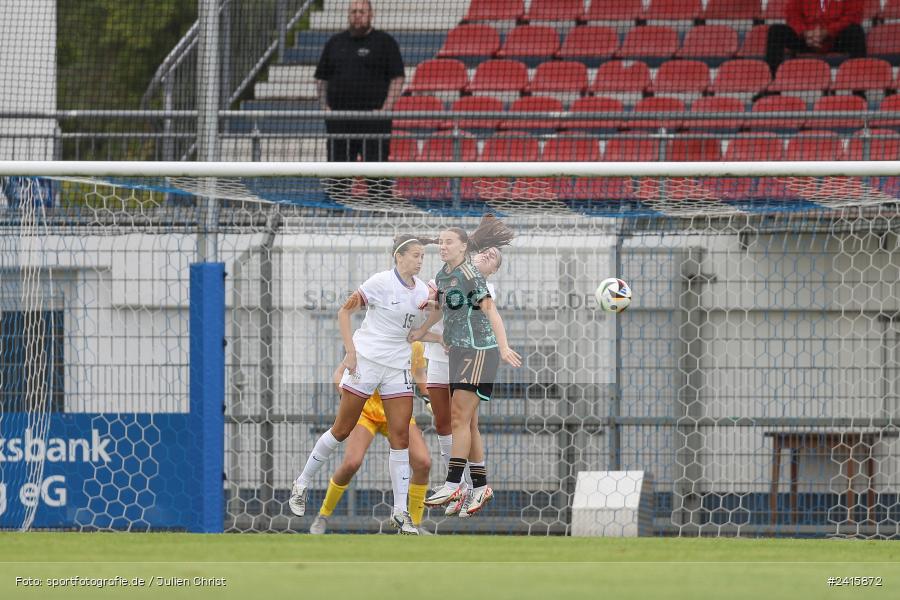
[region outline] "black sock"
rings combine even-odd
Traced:
[[[478,488],[483,487],[487,485],[486,472],[486,467],[483,465],[470,465],[470,471],[473,487]]]
[[[463,458],[451,458],[449,461],[449,465],[447,478],[447,482],[456,483],[460,483],[465,467],[467,463],[467,459]]]

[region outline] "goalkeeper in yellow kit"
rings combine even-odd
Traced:
[[[331,476],[325,498],[317,516],[310,527],[310,534],[324,534],[327,530],[327,522],[353,477],[360,467],[367,451],[377,433],[388,436],[387,421],[379,391],[368,398],[357,424],[344,444],[345,451],[342,463]],[[409,458],[411,471],[408,500],[408,510],[414,526],[418,527],[422,520],[431,464],[429,451],[413,417],[409,426]],[[412,345],[411,370],[416,390],[428,403],[426,383],[426,361],[424,355],[424,344],[415,341]],[[341,363],[334,372],[333,380],[337,386],[346,367]]]

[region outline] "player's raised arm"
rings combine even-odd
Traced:
[[[439,306],[435,306],[426,319],[425,323],[420,327],[410,330],[407,338],[409,342],[423,341],[425,337],[433,326],[442,319],[442,311]]]
[[[504,325],[499,313],[497,310],[492,298],[488,297],[482,300],[479,306],[484,312],[488,319],[494,332],[498,345],[500,358],[512,366],[517,367],[521,367],[521,356],[510,348],[508,344]]]

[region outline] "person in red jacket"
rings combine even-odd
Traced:
[[[862,23],[865,0],[789,0],[785,9],[786,25],[778,24],[770,26],[767,37],[766,60],[774,76],[785,55],[785,48],[795,52],[838,52],[848,54],[852,57],[864,57],[866,53],[866,41]]]

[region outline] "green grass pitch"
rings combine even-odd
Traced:
[[[467,536],[402,537],[395,535],[341,535],[241,534],[207,535],[168,533],[134,534],[112,533],[0,533],[0,598],[248,598],[252,600],[275,598],[315,599],[396,598],[459,597],[493,599],[539,598],[544,599],[588,598],[605,599],[745,599],[900,598],[900,543],[887,541],[739,539],[591,539],[560,537]],[[118,577],[129,582],[128,587],[92,587],[80,582]],[[75,578],[83,578],[74,586],[50,587],[51,579]],[[875,577],[880,586],[855,584],[852,577]],[[828,585],[830,578],[851,578],[846,585]],[[193,578],[222,579],[226,586],[216,585]],[[38,579],[42,585],[26,585],[27,578]],[[134,585],[136,577],[145,580],[143,585]]]

